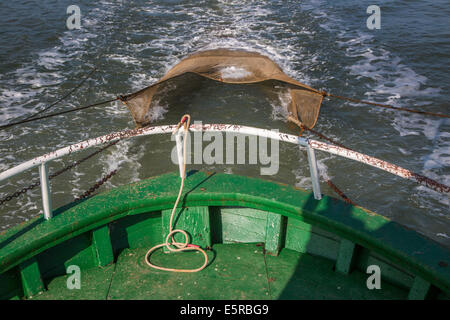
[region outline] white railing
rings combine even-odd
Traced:
[[[194,132],[226,132],[260,136],[299,145],[306,148],[312,181],[313,191],[315,199],[321,200],[321,194],[319,180],[319,175],[314,150],[319,150],[354,160],[375,167],[406,179],[414,181],[429,188],[438,192],[450,194],[450,187],[395,165],[373,157],[351,150],[333,145],[288,134],[270,130],[238,125],[222,124],[192,124],[189,129]],[[141,136],[172,133],[177,125],[166,125],[162,126],[148,127],[122,131],[109,134],[80,142],[32,159],[0,173],[0,182],[27,170],[35,167],[39,167],[44,216],[46,220],[52,218],[51,196],[48,175],[47,163],[51,161],[76,152],[89,148],[118,140]],[[181,139],[176,139],[179,151],[181,149]]]

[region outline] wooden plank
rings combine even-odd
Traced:
[[[415,277],[414,283],[410,289],[408,296],[409,301],[410,300],[422,300],[426,299],[427,296],[430,291],[431,285],[430,283],[419,277]]]
[[[108,225],[106,225],[96,229],[92,232],[92,241],[94,252],[97,262],[97,266],[105,266],[114,262],[114,258],[109,231]]]
[[[177,208],[173,220],[173,229],[181,229],[187,232],[189,239],[189,243],[201,246],[203,248],[210,247],[212,246],[210,226],[209,209],[206,205],[201,207]],[[164,242],[170,229],[170,217],[172,209],[168,210],[162,210],[162,226],[163,240]],[[176,234],[174,237],[175,241],[184,243],[185,241],[183,234]],[[164,252],[169,252],[169,250],[164,247]]]
[[[300,252],[307,253],[327,258],[332,260],[336,260],[339,251],[340,239],[336,236],[317,227],[301,221],[296,220],[290,217],[288,220],[286,228],[285,245],[286,248]]]
[[[229,210],[221,210],[221,219],[220,223],[222,231],[222,237],[223,243],[250,243],[263,242],[265,241],[266,227],[266,220],[267,212],[258,211],[253,209],[244,209],[240,208],[237,214]]]
[[[34,258],[32,258],[22,263],[19,267],[22,283],[24,293],[27,298],[31,298],[32,296],[37,294],[45,290],[45,287],[42,279],[37,260]]]
[[[346,239],[342,239],[340,243],[338,255],[336,263],[336,271],[337,271],[344,274],[349,274],[351,271],[353,265],[356,248],[356,244]]]
[[[266,224],[265,245],[266,253],[276,256],[278,255],[281,248],[282,240],[282,234],[283,218],[281,215],[272,213],[267,213]]]

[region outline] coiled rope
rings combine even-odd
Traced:
[[[145,256],[145,261],[147,265],[155,269],[174,272],[179,272],[192,273],[200,271],[204,269],[208,262],[208,257],[205,251],[200,246],[189,244],[189,237],[185,230],[177,229],[173,230],[173,220],[175,212],[183,190],[186,171],[186,165],[187,135],[189,131],[190,120],[190,116],[187,114],[183,116],[172,134],[176,134],[182,124],[184,127],[183,160],[183,166],[180,189],[170,217],[169,233],[167,235],[164,243],[155,246],[148,251]],[[166,247],[170,252],[178,252],[192,250],[200,251],[203,255],[205,260],[201,267],[194,269],[182,269],[168,268],[155,265],[150,262],[149,258],[155,250],[162,247]],[[174,236],[176,233],[180,233],[184,235],[185,239],[184,243],[174,241]]]

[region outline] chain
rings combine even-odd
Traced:
[[[69,170],[85,161],[102,152],[112,146],[118,143],[121,140],[117,140],[115,141],[110,143],[104,147],[90,154],[84,158],[81,159],[54,173],[54,174],[49,175],[49,179],[51,179]]]
[[[329,142],[342,148],[348,149],[353,151],[353,150],[320,133],[310,128],[302,123],[298,120],[291,116],[290,117],[289,115],[288,120],[296,124],[301,130],[300,135],[302,134],[304,130],[306,130],[323,139]],[[333,191],[337,194],[347,203],[354,205],[357,205],[343,193],[330,179],[325,179],[327,183]]]
[[[77,201],[84,199],[88,197],[96,190],[112,177],[112,176],[116,174],[117,170],[117,169],[112,171],[101,179],[102,180],[97,181],[92,187],[83,194],[75,198],[74,200]]]
[[[0,205],[3,205],[4,203],[9,201],[20,196],[20,195],[24,194],[30,190],[31,190],[40,185],[40,181],[38,181],[24,188],[9,195],[2,199],[0,199]]]
[[[358,205],[355,203],[344,194],[331,180],[327,179],[325,179],[327,183],[333,191],[341,197],[346,203],[351,204],[355,206]]]
[[[318,137],[323,139],[333,144],[342,148],[347,149],[353,151],[355,151],[348,147],[343,145],[336,141],[328,137],[327,137],[320,133],[305,125],[301,122],[293,117],[294,116],[289,115],[288,118],[288,120],[296,124],[301,130],[300,135],[302,134],[304,130],[306,130],[312,133]]]
[[[102,152],[108,148],[118,143],[121,140],[117,140],[115,141],[110,143],[104,147],[96,151],[81,159],[76,161],[62,169],[54,173],[49,175],[49,180],[50,180],[71,169],[85,161]],[[14,198],[16,198],[23,194],[27,193],[28,191],[40,186],[40,181],[36,181],[36,182],[26,187],[7,196],[2,199],[0,199],[0,206]]]

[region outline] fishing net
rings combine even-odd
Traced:
[[[184,59],[168,71],[166,75],[154,84],[139,91],[126,96],[122,96],[121,100],[127,105],[137,126],[143,126],[148,124],[152,99],[159,88],[170,80],[189,73],[196,74],[216,81],[233,84],[240,84],[257,83],[270,80],[276,80],[286,84],[289,89],[291,97],[291,102],[288,108],[289,114],[312,129],[317,120],[324,95],[319,91],[297,81],[287,76],[277,64],[267,57],[258,53],[225,49],[217,49],[195,53]]]

